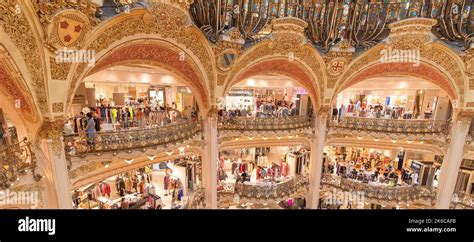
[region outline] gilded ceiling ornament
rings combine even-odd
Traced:
[[[70,70],[72,63],[63,62],[65,63],[58,62],[57,63],[56,58],[50,58],[50,64],[51,78],[55,80],[66,80]]]
[[[86,35],[90,32],[91,28],[90,20],[84,14],[79,11],[73,10],[64,10],[53,17],[52,21],[47,27],[48,40],[47,41],[49,45],[56,49],[75,49],[80,48],[83,41]]]
[[[56,102],[58,103],[53,103],[52,105],[52,109],[53,113],[60,113],[64,112],[64,103],[60,102]]]

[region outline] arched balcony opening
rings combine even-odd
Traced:
[[[348,129],[379,133],[412,135],[443,134],[449,133],[450,122],[452,119],[454,111],[454,104],[457,102],[451,89],[446,90],[433,82],[416,77],[406,76],[388,76],[384,77],[373,77],[362,80],[350,82],[346,84],[333,100],[333,107],[331,125],[336,128]]]
[[[220,149],[217,174],[218,184],[218,199],[220,208],[242,208],[246,206],[253,206],[265,208],[306,208],[306,202],[307,190],[309,187],[309,173],[310,153],[308,145],[304,142],[287,145],[266,143],[259,145],[255,143],[248,145],[233,146],[229,144],[225,147]]]
[[[189,148],[182,152],[177,152],[166,154],[147,152],[147,154],[133,154],[119,155],[108,161],[95,162],[95,168],[86,173],[81,167],[75,167],[69,174],[72,179],[71,195],[74,208],[83,209],[169,209],[202,207],[203,203],[201,164],[202,158],[199,150]]]
[[[89,154],[130,152],[135,149],[154,149],[158,146],[171,149],[176,143],[183,143],[194,138],[201,130],[200,116],[202,101],[200,97],[200,91],[196,89],[196,85],[190,85],[175,72],[159,67],[152,63],[140,62],[120,65],[105,65],[98,71],[86,77],[77,92],[69,114],[70,119],[66,129],[65,141],[66,155],[70,157],[84,157]],[[92,114],[94,129],[88,126],[90,118],[86,116]]]
[[[222,131],[242,133],[242,132],[251,131],[262,133],[287,132],[299,132],[303,129],[311,126],[311,119],[314,115],[313,106],[313,93],[309,92],[305,84],[287,75],[269,74],[263,74],[261,75],[252,75],[228,87],[224,95],[219,101],[219,129]]]
[[[322,187],[322,207],[335,205],[339,208],[382,209],[387,208],[406,209],[423,207],[427,208],[434,205],[436,197],[442,161],[442,157],[430,151],[399,148],[379,148],[375,145],[369,147],[354,144],[350,146],[339,145],[325,146],[325,157],[323,166]],[[348,192],[356,198],[350,201],[346,199],[334,204],[335,194]]]

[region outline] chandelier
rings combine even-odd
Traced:
[[[28,171],[31,171],[35,180],[38,181],[43,177],[40,175],[35,173],[36,163],[36,159],[34,154],[31,148],[31,144],[26,138],[21,141],[14,144],[4,146],[0,146],[0,190],[9,189],[14,183],[20,179],[20,177],[26,175]]]
[[[458,46],[471,47],[474,39],[474,16],[472,12],[474,1],[468,0],[447,1],[443,0],[392,0],[380,1],[358,0],[194,0],[190,7],[190,14],[196,26],[200,28],[210,41],[215,43],[220,35],[234,28],[238,29],[242,37],[252,43],[268,36],[271,32],[270,22],[273,18],[292,17],[301,19],[309,23],[306,32],[307,38],[317,47],[326,52],[334,45],[344,40],[348,41],[355,48],[367,49],[387,37],[389,32],[388,24],[404,19],[421,17],[435,19],[439,22],[432,32],[441,39]]]

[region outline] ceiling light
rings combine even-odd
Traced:
[[[392,143],[396,143],[398,141],[396,140],[391,140]]]
[[[146,157],[150,160],[153,160],[157,157],[154,155],[150,156],[148,156]]]
[[[380,140],[376,138],[375,137],[374,141],[377,142]]]
[[[420,140],[420,144],[423,144],[425,142],[421,141]]]
[[[407,140],[408,145],[409,144],[412,144],[414,142],[411,140]]]
[[[253,140],[253,137],[248,137],[249,140]]]
[[[279,140],[283,137],[278,136],[277,139]]]
[[[126,159],[124,161],[128,164],[130,164],[135,160],[131,159]]]
[[[362,140],[362,137],[358,136],[357,138],[358,140]]]
[[[268,138],[267,137],[263,137],[263,140],[267,140]]]
[[[169,156],[173,154],[173,151],[166,151],[165,153]]]
[[[240,138],[235,138],[235,141],[238,141],[239,139]]]
[[[107,164],[103,167],[108,168],[109,166],[109,164]]]
[[[291,139],[294,137],[290,135],[289,134],[288,138]]]

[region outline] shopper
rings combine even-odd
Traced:
[[[74,129],[75,133],[82,133],[80,132],[84,131],[84,113],[82,112],[80,112],[80,114],[75,116],[74,119]]]
[[[87,142],[90,150],[95,150],[95,146],[96,130],[95,122],[92,116],[92,113],[89,112],[87,115],[87,124],[85,128],[85,130],[87,133]]]

